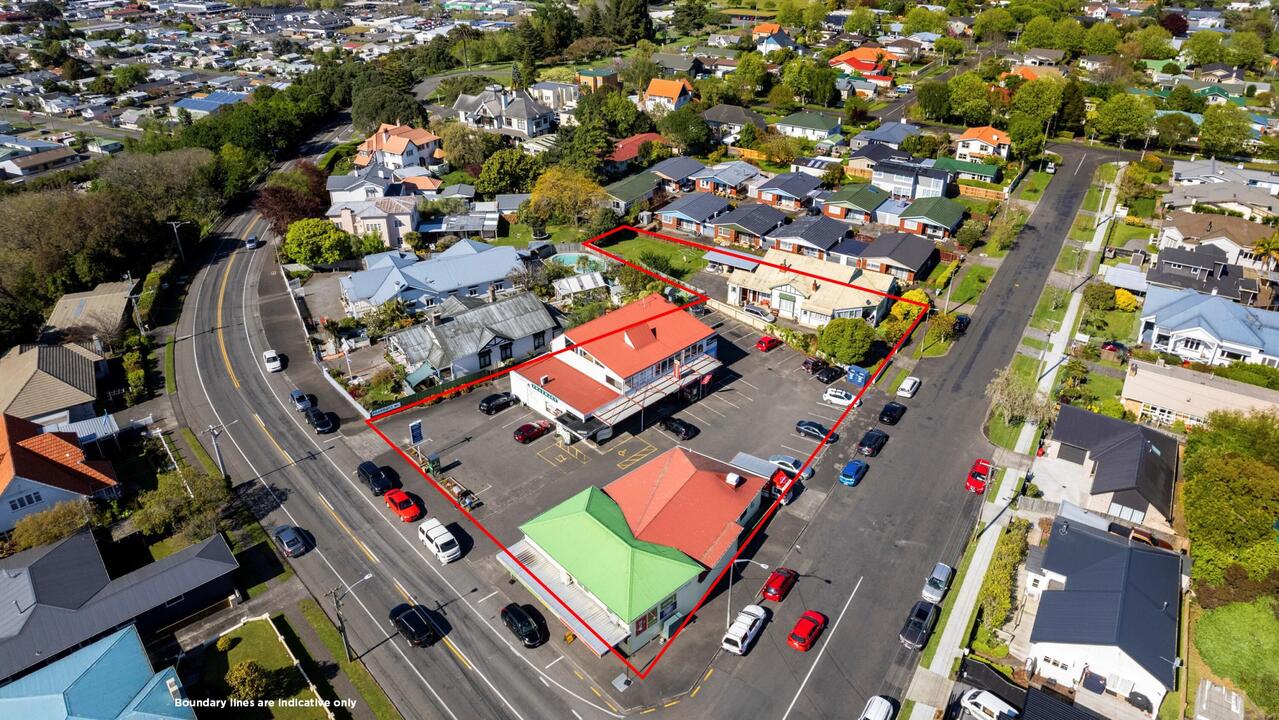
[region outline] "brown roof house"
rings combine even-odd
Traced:
[[[89,419],[96,415],[95,404],[98,398],[99,382],[106,376],[107,364],[102,355],[83,345],[68,343],[61,345],[28,344],[13,347],[0,358],[0,412],[45,425],[73,422]]]
[[[122,333],[128,320],[129,304],[138,281],[124,281],[108,283],[101,283],[89,291],[65,294],[57,302],[48,317],[42,332],[42,341],[53,342],[64,340],[83,341],[97,336],[105,341]]]
[[[74,433],[53,432],[44,433],[39,425],[4,413],[0,418],[0,533],[9,533],[21,517],[52,508],[60,502],[89,498],[116,497],[119,493],[119,485],[109,461],[88,460]]]

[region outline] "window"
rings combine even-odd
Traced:
[[[545,331],[539,331],[533,335],[533,343],[534,349],[540,349],[545,346]]]
[[[500,357],[501,361],[506,361],[512,359],[513,355],[513,343],[505,343],[500,346]]]
[[[184,595],[181,595],[169,600],[164,604],[166,608],[174,606],[180,603],[184,600]]]
[[[42,502],[42,495],[38,492],[32,492],[9,501],[10,508],[14,511]]]
[[[1181,341],[1181,348],[1185,350],[1196,351],[1200,349],[1202,345],[1200,340],[1192,338],[1186,338]]]
[[[473,286],[468,288],[467,293],[468,297],[473,297],[478,295],[478,286]]]
[[[484,350],[477,354],[480,368],[485,368],[491,366],[491,350]]]

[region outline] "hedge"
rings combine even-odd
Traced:
[[[151,325],[153,308],[172,269],[175,262],[171,259],[155,264],[145,277],[142,288],[135,305],[139,317],[142,323]]]
[[[937,277],[933,282],[933,286],[938,290],[944,290],[953,279],[960,265],[960,260],[956,259],[949,263]]]

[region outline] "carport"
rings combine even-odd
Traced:
[[[614,426],[638,412],[662,401],[684,388],[699,383],[708,384],[714,371],[723,366],[723,362],[714,357],[704,354],[683,365],[677,364],[673,371],[646,385],[637,391],[620,397],[596,410],[593,414],[595,418],[610,426]]]

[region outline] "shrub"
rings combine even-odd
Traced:
[[[89,522],[89,504],[87,500],[61,501],[49,509],[24,516],[16,521],[10,540],[16,552],[56,542],[72,535]]]
[[[1084,290],[1084,302],[1090,309],[1098,311],[1109,311],[1115,309],[1115,287],[1107,283],[1096,281],[1088,284]]]
[[[222,635],[217,641],[215,645],[217,651],[224,653],[228,652],[234,646],[234,639],[229,635]]]
[[[270,673],[258,663],[252,660],[239,662],[226,673],[225,680],[230,690],[231,698],[254,701],[270,698],[272,688],[272,679]]]
[[[1114,304],[1116,309],[1125,312],[1136,312],[1141,306],[1141,304],[1134,294],[1123,288],[1116,288],[1114,292]]]
[[[984,629],[991,633],[1003,625],[1011,613],[1018,568],[1025,557],[1030,521],[1017,519],[1010,523],[998,540],[989,568],[980,588],[978,600],[982,615],[981,622]]]
[[[933,282],[934,287],[938,290],[942,290],[946,288],[954,277],[960,265],[960,261],[957,259],[947,265],[940,273]]]

